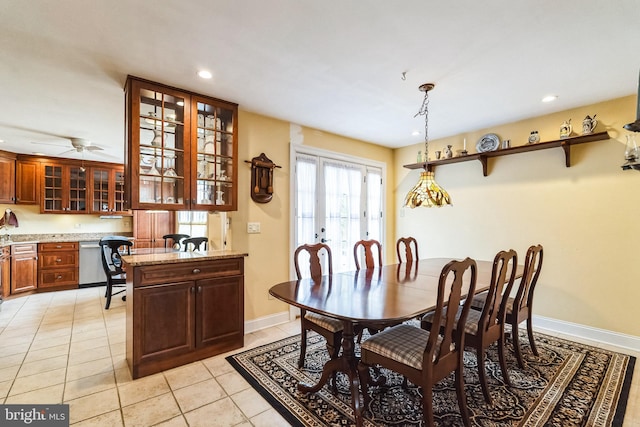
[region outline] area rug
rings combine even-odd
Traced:
[[[472,426],[621,426],[623,420],[635,361],[634,357],[537,333],[535,338],[540,357],[533,356],[528,346],[523,345],[526,367],[520,370],[508,344],[507,363],[512,386],[503,383],[495,345],[488,350],[487,370],[490,392],[494,400],[493,405],[488,405],[484,400],[478,378],[475,352],[465,352],[465,387]],[[324,338],[310,332],[304,369],[297,368],[301,336],[294,336],[233,355],[226,358],[244,378],[293,426],[344,426],[355,425],[346,375],[338,374],[338,393],[334,394],[328,385],[316,393],[307,394],[297,391],[297,385],[300,381],[313,384],[319,379],[323,365],[328,358]],[[402,377],[383,368],[382,372],[387,378],[386,385],[370,388],[372,399],[365,416],[365,426],[422,426],[421,389],[410,384],[408,390],[402,387]],[[437,384],[434,393],[434,413],[437,426],[462,426],[452,375]],[[526,335],[522,335],[521,343],[528,343]]]

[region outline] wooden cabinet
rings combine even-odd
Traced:
[[[126,85],[126,106],[127,148],[125,163],[127,195],[132,209],[201,210],[229,211],[237,209],[237,104],[232,103],[196,94],[129,76]]]
[[[155,212],[136,210],[133,215],[133,226],[134,248],[164,248],[164,242],[163,235],[175,233],[175,213],[170,211],[164,212]]]
[[[37,288],[37,271],[38,267],[37,262],[37,243],[15,243],[11,245],[11,294],[34,290]]]
[[[11,269],[10,246],[4,246],[0,248],[0,294],[2,297],[6,297],[10,295],[11,289]]]
[[[85,168],[80,166],[59,163],[43,163],[41,171],[42,181],[42,192],[41,213],[88,213],[87,185],[87,173]]]
[[[15,203],[15,172],[16,154],[0,151],[0,203],[10,204]]]
[[[120,167],[115,167],[111,168],[105,167],[90,167],[90,194],[91,198],[90,209],[90,213],[113,214],[127,214],[128,212],[125,206],[125,200],[124,193],[125,183],[124,168]]]
[[[19,157],[16,163],[16,204],[36,204],[40,203],[40,164],[34,161],[24,160]]]
[[[169,264],[127,267],[127,358],[134,379],[235,349],[243,346],[244,322],[243,257],[235,258],[201,260]]]
[[[38,244],[38,288],[44,288],[61,287],[74,288],[78,286],[79,282],[79,262],[78,242],[51,242]]]

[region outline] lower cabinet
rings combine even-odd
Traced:
[[[10,246],[4,246],[0,248],[0,294],[3,298],[9,296],[11,289],[11,270],[10,272],[11,265],[10,250]]]
[[[243,258],[227,258],[216,260],[197,261],[134,267],[127,266],[127,359],[134,379],[242,347],[244,332],[244,297]]]
[[[37,289],[37,273],[38,269],[37,258],[37,243],[15,243],[11,245],[11,294],[29,291]]]
[[[49,242],[38,244],[38,258],[39,262],[38,285],[39,289],[64,287],[69,288],[76,288],[79,283],[79,261],[78,242]]]

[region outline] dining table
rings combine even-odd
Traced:
[[[275,298],[302,309],[338,319],[343,322],[342,351],[339,356],[326,362],[320,379],[317,384],[297,384],[300,391],[309,393],[318,391],[324,386],[335,371],[344,372],[349,379],[352,406],[357,427],[363,425],[362,413],[363,409],[357,365],[359,360],[355,352],[355,338],[358,325],[385,325],[402,322],[422,315],[434,309],[437,301],[438,283],[442,269],[453,258],[428,258],[407,262],[360,270],[336,273],[316,278],[306,278],[279,283],[270,288],[269,293]],[[475,292],[479,293],[488,289],[490,285],[493,265],[492,261],[476,260],[477,267],[476,288]],[[522,277],[523,266],[517,266],[516,277]]]

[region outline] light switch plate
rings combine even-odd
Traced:
[[[250,222],[248,223],[247,224],[247,233],[250,234],[258,234],[261,232],[260,227],[260,223],[258,222]]]

